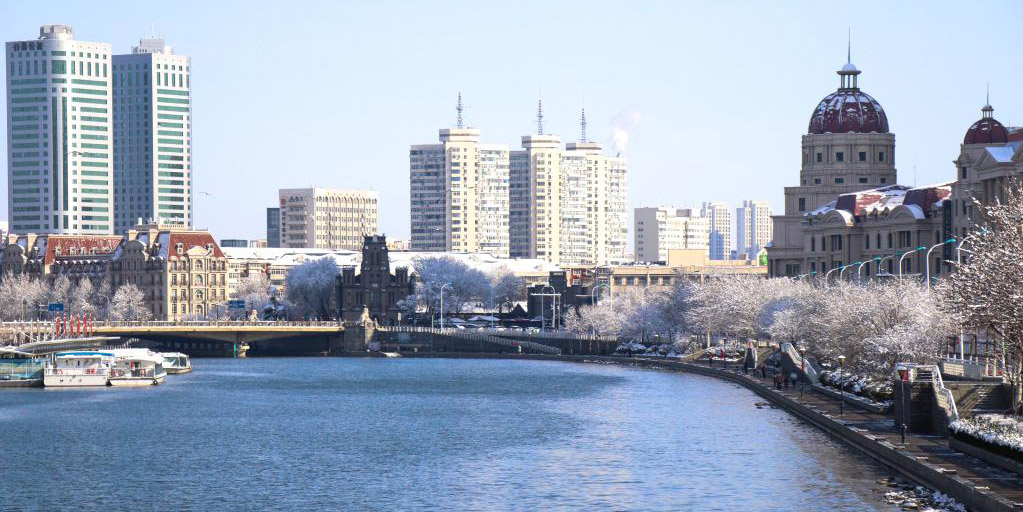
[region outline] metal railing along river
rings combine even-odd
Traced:
[[[526,340],[506,338],[482,333],[472,330],[453,328],[447,328],[443,329],[437,328],[406,326],[394,326],[381,328],[381,330],[392,332],[422,333],[440,335],[470,340],[480,341],[508,347],[516,350],[520,347],[533,351],[548,354],[559,355],[563,352],[559,348],[541,343]]]

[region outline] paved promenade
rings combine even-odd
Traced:
[[[915,461],[922,464],[904,464],[897,468],[890,460],[879,459],[905,475],[907,469],[923,471],[908,476],[942,492],[949,493],[950,489],[942,488],[919,477],[937,474],[947,476],[959,490],[970,489],[969,494],[977,498],[969,510],[1023,510],[1023,477],[992,465],[981,460],[950,448],[947,437],[907,433],[906,443],[902,444],[900,431],[894,426],[893,416],[863,410],[848,402],[842,416],[839,400],[813,391],[809,385],[801,399],[799,386],[776,390],[771,375],[764,379],[732,369],[724,370],[719,366],[708,368],[704,365],[671,362],[671,360],[615,357],[603,359],[625,364],[635,364],[718,376],[741,382],[766,398],[795,414],[809,420],[833,434],[837,433],[785,403],[794,402],[808,409],[852,430],[851,436],[839,436],[861,451],[873,438],[875,445],[869,445],[874,451],[863,450],[873,457],[890,445],[891,460]],[[977,503],[987,503],[991,506],[978,506]],[[865,443],[858,446],[857,439]]]

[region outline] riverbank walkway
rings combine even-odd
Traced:
[[[937,466],[942,473],[964,479],[976,490],[989,492],[1012,504],[1011,510],[1023,510],[1023,476],[1002,469],[949,447],[949,437],[907,433],[905,445],[901,442],[901,430],[895,426],[893,416],[864,410],[847,401],[842,415],[840,399],[815,391],[808,385],[801,397],[799,386],[776,389],[771,375],[761,379],[760,373],[745,375],[741,370],[717,368],[719,372],[733,374],[753,387],[762,395],[777,394],[823,414],[866,436],[875,438],[879,443],[885,442],[894,445],[894,449],[915,458],[921,462]],[[661,359],[648,360],[653,364],[664,363]]]

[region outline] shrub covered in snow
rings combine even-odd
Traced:
[[[958,435],[971,437],[989,444],[1008,449],[1015,458],[1023,458],[1023,417],[994,414],[984,414],[969,418],[963,418],[953,422],[949,426],[949,430]]]
[[[889,379],[881,379],[852,374],[844,371],[840,376],[838,371],[826,370],[819,373],[820,380],[823,385],[840,389],[855,395],[867,398],[876,402],[887,402],[892,400],[893,390]]]

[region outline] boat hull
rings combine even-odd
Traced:
[[[36,379],[22,379],[0,380],[0,388],[21,387],[43,387],[43,381],[40,377]]]
[[[103,386],[108,385],[108,375],[45,375],[42,383],[46,387],[80,387]]]
[[[165,368],[166,373],[169,374],[181,374],[188,373],[192,372],[191,366],[187,368]]]
[[[110,379],[110,385],[116,387],[141,387],[157,385],[163,382],[163,378],[155,378],[151,377],[141,378],[117,378],[115,377]]]

